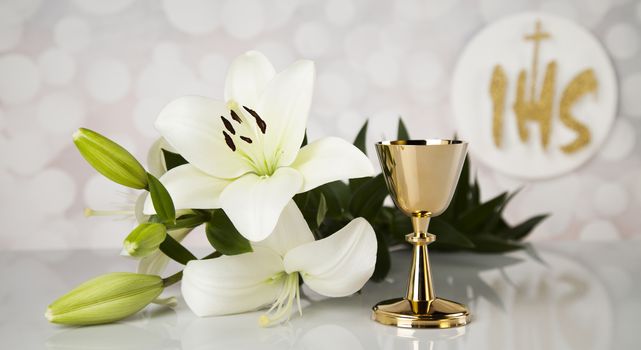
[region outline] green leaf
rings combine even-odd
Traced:
[[[319,188],[317,188],[307,192],[298,194],[294,196],[294,200],[297,205],[301,211],[311,231],[314,233],[317,227],[316,223],[316,219],[318,211],[318,204],[320,200],[320,194],[321,192]]]
[[[363,125],[359,131],[355,139],[353,144],[366,155],[367,155],[366,139],[369,120],[367,120]],[[354,179],[349,179],[349,186],[352,192],[354,192],[370,178],[358,178]]]
[[[354,217],[363,217],[371,222],[373,221],[383,205],[384,201],[388,194],[387,188],[382,174],[380,174],[375,177],[369,179],[361,186],[355,192],[350,203],[350,211]]]
[[[204,215],[198,214],[188,214],[182,216],[178,218],[174,224],[166,224],[168,230],[171,230],[187,228],[193,228],[199,226],[205,222],[208,221],[208,217]]]
[[[507,196],[507,192],[505,192],[484,203],[479,206],[470,209],[463,213],[457,221],[456,225],[461,231],[468,232],[481,229],[481,225],[491,218],[493,214],[497,209],[505,200]]]
[[[363,125],[359,131],[355,139],[353,144],[360,150],[365,154],[367,155],[366,142],[366,138],[369,120],[367,120]]]
[[[397,130],[397,139],[400,140],[410,140],[410,137],[406,127],[402,119],[403,118],[399,116],[398,126]]]
[[[499,253],[522,249],[523,247],[522,245],[514,242],[510,242],[497,237],[491,235],[484,234],[480,235],[471,237],[472,241],[473,241],[475,246],[474,251],[490,253]]]
[[[179,263],[185,266],[189,261],[198,259],[180,243],[174,239],[171,235],[167,234],[164,241],[160,245],[160,250],[166,255],[170,258]]]
[[[543,215],[539,215],[526,220],[523,222],[513,227],[503,231],[498,234],[502,237],[512,240],[518,240],[522,239],[526,236],[540,223],[550,215],[544,213]]]
[[[387,275],[391,267],[391,259],[388,245],[385,239],[382,235],[377,233],[376,235],[377,243],[377,258],[374,271],[371,279],[374,281],[382,281]]]
[[[472,207],[475,206],[480,205],[480,187],[478,182],[478,178],[475,177],[474,182],[472,186],[470,192],[471,190],[470,202]]]
[[[317,226],[320,226],[324,220],[327,212],[328,211],[327,204],[325,197],[322,192],[320,195],[320,199],[319,201],[317,214],[316,218],[316,222]]]
[[[128,187],[136,189],[146,189],[148,185],[147,180],[146,171],[133,155],[116,143],[102,135],[89,129],[81,128],[72,135],[74,143],[81,154],[92,167],[104,176],[115,182]]]
[[[149,190],[156,213],[160,220],[165,223],[176,224],[176,214],[173,202],[168,192],[162,183],[155,177],[151,174],[147,173],[149,186]]]
[[[436,236],[436,241],[434,244],[438,243],[443,244],[450,246],[464,248],[474,248],[474,243],[467,237],[450,224],[443,220],[436,217],[431,219],[428,229],[428,231]]]
[[[250,252],[253,250],[249,241],[239,233],[223,210],[216,210],[213,214],[211,219],[206,225],[206,236],[211,245],[218,251],[225,255],[235,255]]]
[[[454,197],[454,201],[455,209],[456,213],[462,213],[469,209],[471,203],[469,194],[470,192],[470,165],[469,161],[466,156],[457,185],[456,191]]]
[[[180,154],[168,151],[164,149],[161,149],[165,160],[166,167],[168,171],[174,168],[188,163]]]
[[[336,218],[341,217],[345,211],[349,210],[349,204],[351,197],[351,192],[349,186],[344,182],[339,180],[328,183],[319,187],[320,190],[325,197],[326,198],[328,210],[327,215]]]
[[[509,194],[508,194],[504,201],[498,206],[491,217],[487,220],[485,226],[484,224],[483,232],[488,233],[497,231],[497,227],[502,218],[503,212],[506,206],[516,195],[521,190],[518,190]]]

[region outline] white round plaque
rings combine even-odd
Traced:
[[[472,156],[498,171],[517,177],[536,179],[560,175],[578,167],[596,153],[607,136],[616,114],[617,102],[617,86],[615,73],[607,53],[601,45],[587,30],[568,20],[542,13],[523,13],[505,18],[489,25],[471,40],[462,53],[455,69],[451,93],[452,105],[460,138],[469,142]]]

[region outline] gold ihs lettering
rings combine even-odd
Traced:
[[[526,77],[526,72],[522,69],[518,78],[516,100],[513,107],[516,116],[519,136],[522,142],[527,142],[529,139],[529,131],[527,128],[527,121],[533,121],[538,122],[540,129],[541,143],[545,150],[549,143],[549,138],[551,129],[554,98],[556,63],[552,62],[547,65],[546,72],[542,88],[538,100],[532,95],[528,100],[525,95]],[[535,80],[535,77],[530,78]]]
[[[507,77],[503,69],[500,65],[496,65],[493,71],[490,87],[490,93],[493,103],[493,139],[496,146],[500,148],[502,141],[503,119],[507,82]]]
[[[519,139],[523,142],[527,142],[529,138],[528,122],[537,122],[540,129],[540,142],[545,150],[549,146],[554,106],[555,82],[557,65],[556,61],[549,62],[546,66],[543,82],[537,99],[537,78],[538,58],[540,41],[551,38],[549,34],[541,31],[541,23],[536,22],[535,33],[526,36],[525,40],[534,41],[534,47],[532,63],[528,86],[528,75],[524,69],[519,72],[516,89],[516,100],[512,107],[516,117]],[[560,103],[560,119],[563,124],[577,133],[577,138],[572,142],[560,148],[565,153],[574,153],[586,146],[590,141],[590,130],[572,115],[571,108],[583,95],[597,90],[598,84],[592,69],[588,69],[576,76],[566,87],[563,92]],[[490,85],[490,94],[493,104],[492,133],[494,144],[500,149],[502,145],[504,122],[503,123],[508,78],[502,66],[496,65],[493,70]]]
[[[591,135],[589,129],[583,124],[573,117],[571,110],[572,106],[584,95],[590,93],[595,93],[598,87],[598,83],[592,69],[587,69],[578,74],[567,86],[563,92],[560,104],[560,119],[564,125],[578,133],[576,139],[572,142],[561,147],[561,150],[566,153],[573,153],[586,146],[590,141]]]

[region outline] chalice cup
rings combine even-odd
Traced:
[[[414,232],[406,235],[406,241],[413,245],[413,258],[405,297],[382,301],[373,307],[372,319],[383,324],[406,328],[447,328],[461,326],[470,322],[470,313],[464,305],[456,302],[436,297],[431,279],[427,245],[435,241],[436,236],[427,231],[430,219],[443,213],[449,205],[458,181],[467,151],[468,144],[464,141],[435,139],[436,140],[408,140],[384,141],[376,143],[376,149],[389,192],[396,206],[411,219]]]

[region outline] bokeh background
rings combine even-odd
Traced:
[[[118,247],[134,224],[132,219],[84,218],[82,209],[128,209],[136,195],[102,178],[85,163],[73,146],[71,135],[81,125],[108,135],[143,160],[148,148],[158,136],[152,125],[159,110],[174,98],[188,93],[222,99],[225,71],[233,57],[251,48],[264,52],[280,70],[298,58],[310,58],[317,62],[317,80],[308,130],[311,139],[333,134],[351,141],[366,118],[370,119],[369,143],[395,135],[398,116],[403,115],[413,137],[449,137],[456,133],[449,102],[451,76],[457,57],[468,40],[486,24],[509,14],[530,10],[543,11],[567,18],[586,26],[604,45],[612,59],[619,78],[619,112],[607,142],[590,162],[573,172],[550,180],[523,183],[474,163],[485,199],[505,190],[524,187],[506,211],[508,221],[515,222],[546,211],[553,215],[532,233],[530,240],[570,239],[585,240],[635,239],[641,237],[641,68],[641,2],[630,0],[575,0],[553,1],[515,0],[395,0],[376,1],[354,0],[267,0],[109,0],[0,0],[0,249],[18,249]],[[207,244],[195,237],[193,244]]]

